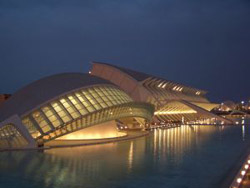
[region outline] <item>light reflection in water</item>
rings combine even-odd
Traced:
[[[184,126],[173,129],[160,130],[154,130],[150,136],[140,138],[135,140],[102,145],[53,149],[42,152],[14,152],[0,153],[0,181],[3,186],[3,177],[7,174],[11,177],[16,177],[22,180],[19,187],[55,188],[102,187],[179,187],[184,187],[188,182],[192,188],[198,183],[206,182],[207,187],[209,187],[209,177],[211,182],[216,178],[220,177],[227,165],[232,163],[232,157],[237,158],[242,146],[243,127],[238,127],[192,126]],[[250,139],[247,136],[250,131],[247,127],[244,127],[244,136],[245,142]],[[201,167],[206,169],[206,171],[200,171]],[[5,177],[7,184],[9,179]],[[223,167],[219,168],[220,164]],[[3,187],[8,188],[8,185]]]
[[[245,118],[246,117],[242,117],[241,124],[242,124],[241,128],[242,126],[242,140],[244,141],[245,140],[246,132],[245,130],[247,125],[250,123],[250,120]]]
[[[244,142],[245,138],[245,125],[243,123],[242,128],[242,139]]]
[[[134,152],[133,148],[134,142],[130,142],[130,146],[128,158],[128,171],[130,172],[132,168],[133,162],[133,152]]]
[[[154,140],[153,148],[154,154],[154,156],[158,156],[161,157],[162,161],[169,160],[166,157],[166,155],[172,156],[170,157],[174,159],[174,161],[179,163],[181,162],[183,157],[185,157],[184,153],[187,152],[197,146],[198,148],[197,143],[201,144],[207,140],[205,139],[209,139],[210,134],[212,134],[219,129],[217,127],[201,126],[182,126],[172,129],[168,129],[164,130],[160,129],[154,131],[154,136],[153,134]],[[157,160],[157,158],[154,159]]]

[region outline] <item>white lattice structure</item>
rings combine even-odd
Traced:
[[[154,105],[156,109],[154,119],[155,122],[179,122],[184,120],[187,121],[193,121],[198,119],[202,119],[211,118],[227,123],[232,123],[226,119],[209,112],[210,110],[219,105],[214,103],[209,102],[205,95],[207,93],[206,91],[194,88],[177,83],[161,78],[147,74],[116,66],[105,63],[96,62],[92,62],[92,68],[90,71],[91,75],[94,75],[107,80],[113,83],[118,86],[123,90],[136,101],[141,102],[145,102],[150,103]]]
[[[140,120],[140,125],[143,129],[147,122],[151,121],[154,111],[153,105],[139,102],[134,102],[126,93],[110,82],[88,74],[76,73],[64,73],[43,78],[28,85],[13,94],[13,96],[2,104],[0,108],[0,149],[17,148],[31,148],[35,147],[39,144],[51,141],[68,134],[106,122],[125,119],[136,119]]]

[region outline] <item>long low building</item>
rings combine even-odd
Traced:
[[[92,67],[89,73],[109,81],[116,85],[127,93],[134,101],[141,102],[146,102],[154,105],[155,109],[154,118],[154,123],[179,122],[191,122],[199,120],[209,123],[213,122],[216,123],[220,122],[223,123],[232,123],[226,119],[209,112],[219,104],[211,103],[206,97],[206,91],[199,89],[194,88],[177,83],[161,78],[144,73],[128,69],[105,63],[97,62],[92,62]]]
[[[128,130],[141,130],[162,124],[190,123],[200,121],[204,123],[231,123],[230,121],[214,114],[210,112],[217,104],[209,102],[206,96],[206,91],[175,83],[162,78],[104,63],[94,62],[90,74],[78,73],[65,73],[49,76],[36,81],[20,89],[0,105],[0,149],[21,148],[34,148],[48,144],[63,141],[69,143],[69,140],[110,139],[114,139],[122,137],[126,137]]]
[[[154,107],[150,104],[142,102],[134,102],[130,96],[109,81],[88,74],[76,73],[64,73],[43,78],[24,87],[15,93],[0,106],[0,149],[15,148],[34,148],[56,139],[97,139],[118,137],[126,135],[120,130],[129,129],[143,129],[150,122],[154,112]]]

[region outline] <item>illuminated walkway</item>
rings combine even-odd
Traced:
[[[244,161],[236,176],[235,176],[233,181],[230,187],[231,188],[250,188],[250,169],[249,171],[250,163],[250,155],[248,155],[248,156]]]
[[[241,184],[240,188],[250,188],[250,171],[248,170]]]
[[[89,145],[104,144],[109,143],[122,141],[129,140],[137,138],[148,135],[150,133],[147,131],[130,131],[132,132],[128,132],[126,136],[119,137],[115,138],[103,139],[99,139],[93,140],[95,139],[89,140],[54,140],[45,144],[45,149],[59,147],[64,147],[81,146]]]

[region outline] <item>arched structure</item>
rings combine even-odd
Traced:
[[[143,126],[150,121],[155,109],[152,105],[140,102],[135,102],[124,92],[110,82],[88,74],[76,73],[65,73],[47,77],[34,82],[19,90],[8,100],[3,103],[0,108],[0,148],[19,147],[36,147],[38,142],[47,142],[55,139],[61,136],[92,126],[109,121],[127,118],[144,119],[139,124]]]
[[[177,83],[161,78],[147,74],[116,66],[105,63],[96,62],[92,62],[92,68],[90,72],[91,74],[99,77],[108,80],[118,86],[126,92],[130,97],[136,101],[150,103],[154,105],[156,112],[155,110],[154,122],[178,122],[183,121],[184,118],[187,121],[191,121],[206,117],[211,118],[227,123],[231,123],[231,121],[216,115],[210,112],[214,107],[218,106],[218,104],[212,103],[205,97],[206,91],[194,88]]]
[[[247,116],[249,115],[245,112],[240,110],[236,110],[235,109],[231,110],[232,111],[228,114],[230,115],[239,114]]]

